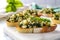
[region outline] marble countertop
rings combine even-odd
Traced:
[[[12,40],[5,34],[4,33],[4,26],[5,28],[3,21],[4,23],[4,20],[0,20],[0,40]]]

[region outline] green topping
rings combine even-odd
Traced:
[[[60,20],[59,17],[60,19],[60,13],[56,13],[54,16],[55,21],[56,20]]]
[[[10,17],[9,18],[7,21],[12,22],[17,22],[18,20],[18,18],[15,14]]]
[[[50,14],[50,13],[55,14],[56,13],[53,8],[46,8],[42,9],[43,13]]]
[[[48,19],[36,17],[31,17],[31,20],[34,21],[45,22],[50,22],[50,20]]]
[[[41,18],[37,16],[33,16],[32,14],[37,15],[37,11],[35,10],[28,10],[24,12],[20,12],[9,17],[8,21],[11,22],[20,22],[19,25],[21,28],[27,28],[40,27],[46,27],[44,26],[50,27],[50,25],[51,21],[49,19]]]
[[[38,16],[37,13],[39,11],[35,10],[26,10],[25,14],[36,16]]]
[[[21,26],[19,27],[23,28],[22,27],[26,28],[24,27],[29,28],[36,27],[41,27],[46,26],[50,27],[50,25],[51,21],[48,19],[43,18],[35,17],[30,16],[30,21],[27,20],[29,19],[21,21],[19,25],[24,24]],[[25,27],[23,26],[24,25],[25,25]],[[26,23],[27,23],[27,24],[26,25]]]

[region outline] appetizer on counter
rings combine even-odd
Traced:
[[[52,16],[56,13],[53,8],[43,8],[42,10],[43,16],[52,17],[54,17]]]
[[[7,26],[12,26],[10,27],[17,25],[18,21],[17,16],[15,14],[11,16],[7,19]]]
[[[18,24],[18,22],[20,22],[25,19],[29,18],[31,16],[37,17],[35,16],[39,17],[41,17],[37,15],[38,11],[36,10],[29,9],[31,10],[27,10],[20,12],[19,12],[10,16],[7,20],[7,25],[10,26],[14,26]]]
[[[18,21],[19,23],[22,19],[23,21],[23,13],[21,11],[20,13],[14,14],[10,16],[7,20],[7,26],[13,27],[12,26],[18,25]]]
[[[57,12],[52,19],[53,22],[57,24],[60,24],[60,13]]]
[[[55,12],[51,10],[53,10],[54,9],[49,9],[45,10],[41,11],[43,10],[36,10],[28,9],[26,10],[25,10],[21,12],[17,12],[17,13],[10,16],[7,20],[7,26],[14,27],[12,26],[16,27],[17,31],[24,33],[38,33],[42,32],[40,33],[50,32],[54,31],[56,29],[57,25],[51,22],[49,19],[39,17],[42,16],[44,13],[46,16],[46,13],[48,17],[51,13],[53,16]],[[50,17],[52,17],[51,15]],[[55,16],[54,15],[54,17],[55,17]],[[59,17],[59,19],[60,19],[60,18]]]
[[[51,24],[51,21],[48,19],[36,17],[30,17],[30,18],[23,20],[18,24],[20,25],[16,25],[17,32],[18,31],[24,33],[32,33],[36,32],[40,33],[41,32],[42,33],[54,31],[57,26],[56,24]]]
[[[29,15],[33,16],[37,17],[35,16],[39,17],[42,16],[41,11],[39,10],[28,9],[22,12],[25,13]]]

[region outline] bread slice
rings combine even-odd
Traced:
[[[46,14],[47,17],[53,17],[53,14]]]
[[[33,28],[22,28],[17,25],[16,27],[17,31],[21,32],[22,33],[32,33],[33,32]]]
[[[58,24],[60,24],[60,20],[55,20],[53,17],[52,19],[53,23]]]
[[[42,33],[51,32],[55,30],[57,26],[58,25],[53,24],[55,25],[51,25],[51,27],[43,26],[45,27],[37,28],[22,28],[17,25],[16,27],[17,31],[21,32],[22,33],[33,33],[31,32],[36,33]]]
[[[10,22],[6,21],[8,27],[14,27],[19,24],[17,23],[19,22]]]
[[[57,25],[53,24],[53,25],[50,26],[52,27],[47,27],[47,26],[42,28],[41,32],[43,33],[50,32],[54,31],[56,29]]]
[[[45,26],[41,28],[43,29],[39,32],[44,33],[48,32],[48,28],[49,27]]]
[[[50,28],[49,27],[49,32],[50,32],[55,30],[57,26],[56,24],[52,24]]]

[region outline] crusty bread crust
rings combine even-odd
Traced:
[[[52,20],[55,24],[60,24],[60,20],[55,20],[53,17]]]
[[[55,30],[57,26],[58,25],[53,25],[55,26],[47,27],[43,27],[41,31],[43,33],[47,32],[51,32]]]
[[[17,31],[24,33],[32,33],[33,32],[33,28],[22,28],[18,26],[16,27]]]
[[[46,14],[47,17],[53,17],[53,14]]]
[[[25,28],[27,29],[22,28],[17,25],[16,27],[17,31],[24,33],[32,33],[33,32],[34,34],[34,28]],[[52,27],[42,27],[42,30],[41,28],[40,33],[42,33],[51,32],[55,30],[57,26],[55,25],[50,26]]]
[[[19,22],[10,22],[6,21],[8,27],[14,27],[19,24],[17,23]]]

